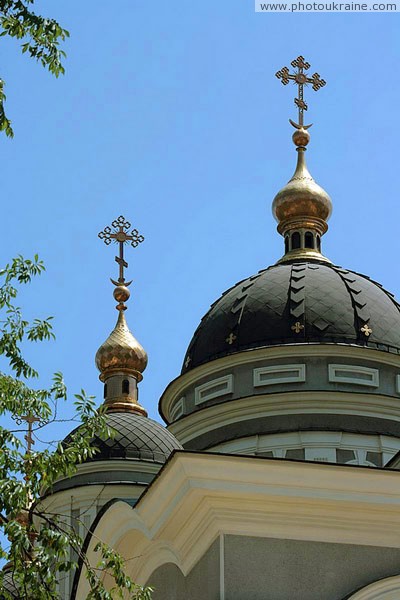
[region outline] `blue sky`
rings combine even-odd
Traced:
[[[121,0],[111,11],[110,2],[96,0],[51,2],[37,0],[37,11],[55,17],[72,34],[67,44],[66,75],[57,80],[18,51],[18,42],[1,38],[0,76],[6,80],[7,110],[15,128],[15,139],[0,138],[2,198],[1,247],[2,263],[19,252],[28,257],[38,252],[47,265],[47,273],[25,291],[21,301],[30,317],[55,315],[56,342],[32,348],[29,353],[47,385],[52,372],[62,370],[71,393],[82,387],[101,398],[102,390],[94,364],[94,353],[113,327],[117,317],[109,276],[116,277],[115,247],[107,247],[99,241],[96,234],[122,212],[147,239],[137,250],[128,251],[129,277],[134,280],[127,318],[131,328],[149,354],[149,364],[140,387],[140,399],[153,418],[157,418],[157,402],[167,383],[179,374],[185,350],[200,319],[217,297],[235,282],[274,263],[284,252],[270,209],[274,195],[292,175],[296,159],[288,117],[296,118],[293,88],[282,86],[273,74],[301,53],[329,84],[317,94],[307,90],[308,120],[314,124],[307,158],[311,173],[333,198],[334,211],[322,249],[334,262],[370,276],[400,297],[398,266],[399,180],[398,176],[400,15],[396,14],[255,14],[253,0],[152,0]],[[57,425],[57,437],[63,437],[71,427],[69,422]],[[65,420],[71,415],[71,402],[59,408]]]

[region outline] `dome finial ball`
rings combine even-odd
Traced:
[[[114,289],[113,294],[114,298],[117,302],[122,303],[126,302],[129,298],[130,297],[130,293],[129,289],[125,286],[123,285],[119,285]]]
[[[303,147],[307,146],[310,140],[310,135],[306,129],[302,128],[298,129],[296,129],[296,130],[293,134],[292,139],[294,143],[297,147]]]

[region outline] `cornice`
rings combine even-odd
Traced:
[[[141,484],[133,484],[122,482],[121,483],[101,484],[96,483],[76,486],[66,489],[60,490],[48,495],[40,500],[40,505],[45,511],[52,512],[61,512],[65,515],[70,513],[72,503],[74,508],[78,508],[105,502],[112,498],[119,497],[117,498],[139,497],[148,486]]]
[[[257,418],[294,414],[347,414],[400,421],[400,403],[398,398],[376,394],[343,392],[319,391],[294,391],[274,394],[250,396],[203,408],[182,418],[168,426],[169,431],[183,444],[203,434],[230,424]]]
[[[400,497],[399,474],[393,471],[329,464],[309,463],[228,455],[191,453],[177,451],[133,509],[123,502],[113,504],[98,523],[93,535],[111,545],[127,559],[131,559],[134,548],[135,560],[128,560],[130,574],[139,584],[145,584],[155,569],[166,562],[174,562],[185,575],[189,572],[221,532],[231,534],[400,548]],[[77,598],[87,598],[83,574]],[[95,541],[88,547],[88,558],[96,560],[93,551]]]
[[[203,378],[214,375],[226,370],[252,363],[256,364],[262,361],[283,358],[291,358],[296,359],[301,356],[307,358],[328,356],[333,358],[366,360],[395,367],[400,369],[400,356],[391,353],[354,345],[340,344],[292,344],[244,351],[229,355],[209,362],[199,366],[176,378],[166,388],[159,401],[159,411],[166,424],[170,423],[169,411],[172,403],[184,393],[185,389],[195,384]]]
[[[102,472],[106,471],[112,473],[118,471],[145,473],[156,474],[160,469],[160,464],[156,464],[151,461],[146,462],[146,461],[135,459],[113,459],[111,460],[93,461],[81,464],[77,466],[77,470],[75,475],[82,475]]]

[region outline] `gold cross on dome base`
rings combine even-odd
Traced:
[[[368,337],[372,334],[372,330],[367,323],[361,328],[361,332],[364,333],[365,336]]]
[[[233,333],[231,332],[228,337],[227,337],[225,341],[230,345],[234,344],[233,343],[237,338],[237,336]]]
[[[296,322],[291,328],[291,330],[298,334],[304,329],[304,325],[299,322]]]
[[[291,124],[298,129],[303,128],[309,128],[311,125],[304,126],[304,111],[308,109],[308,106],[304,100],[304,85],[312,85],[312,90],[317,91],[326,85],[326,81],[320,78],[319,74],[315,73],[310,77],[304,72],[310,69],[310,63],[306,62],[303,56],[300,56],[291,62],[291,66],[298,71],[290,73],[288,67],[284,67],[276,72],[276,77],[281,80],[282,84],[286,85],[292,80],[298,87],[298,97],[294,99],[294,102],[298,108],[298,118],[299,122],[297,124],[290,120]]]
[[[115,260],[119,266],[119,277],[118,282],[112,281],[115,285],[128,285],[130,284],[125,282],[124,273],[124,268],[128,268],[128,264],[124,259],[124,244],[130,242],[132,247],[136,248],[141,243],[144,241],[144,237],[139,233],[137,229],[133,229],[129,235],[128,231],[131,227],[131,223],[127,221],[122,215],[113,221],[111,227],[107,226],[103,231],[98,234],[98,237],[103,240],[106,245],[110,245],[112,241],[119,244],[119,256],[115,256]]]

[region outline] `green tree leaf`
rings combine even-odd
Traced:
[[[56,77],[65,72],[62,60],[67,54],[60,48],[60,44],[69,37],[69,32],[61,27],[56,20],[43,17],[30,10],[35,0],[0,0],[0,37],[7,36],[22,40],[21,49],[23,54],[27,54],[38,62]],[[14,134],[11,122],[6,116],[4,104],[6,99],[4,91],[5,80],[0,79],[0,130],[5,132],[7,136],[12,138]]]
[[[97,564],[91,565],[82,550],[83,542],[70,518],[47,512],[40,501],[45,490],[49,492],[58,479],[72,476],[80,463],[93,457],[97,450],[91,443],[95,436],[110,437],[114,434],[107,425],[104,408],[97,409],[94,397],[86,394],[84,390],[75,396],[76,419],[81,425],[68,436],[66,441],[56,444],[55,450],[49,447],[27,450],[23,418],[30,415],[38,419],[36,427],[42,429],[44,423],[50,423],[56,419],[57,402],[67,400],[67,390],[61,372],[55,373],[49,388],[32,387],[32,381],[39,375],[22,354],[26,344],[44,342],[53,339],[52,317],[27,321],[15,303],[21,288],[44,271],[44,266],[36,254],[33,260],[27,260],[20,256],[16,257],[0,271],[0,366],[0,415],[6,414],[12,417],[20,428],[18,432],[0,426],[0,528],[7,543],[0,541],[0,558],[7,560],[19,600],[59,600],[57,584],[60,573],[74,571],[78,565],[72,556],[78,557],[84,564],[91,589],[89,598],[93,600],[122,598],[140,600],[149,600],[152,590],[138,586],[125,574],[124,561],[113,549],[99,541],[98,550],[100,558]],[[0,600],[13,598],[4,586],[5,573],[0,569]],[[110,574],[114,583],[112,589],[106,589],[103,582],[104,573]]]

